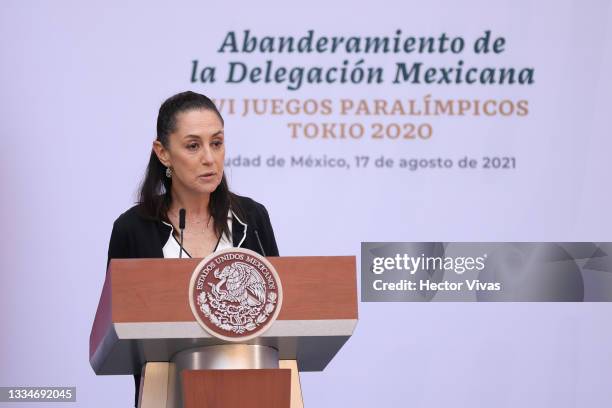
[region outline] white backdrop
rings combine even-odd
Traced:
[[[2,320],[0,385],[76,385],[79,407],[130,406],[133,395],[132,377],[95,377],[88,363],[88,337],[104,277],[107,246],[113,220],[132,204],[149,155],[158,107],[171,94],[189,89],[220,99],[234,99],[237,108],[246,99],[329,100],[333,108],[329,115],[261,114],[256,116],[225,112],[227,157],[343,157],[351,168],[259,167],[227,167],[231,188],[268,206],[281,255],[358,255],[361,241],[610,241],[612,196],[609,187],[611,59],[610,2],[514,1],[336,3],[317,1],[298,4],[258,2],[207,3],[194,1],[169,4],[6,1],[0,7],[2,111],[2,222],[5,227],[1,261],[0,306]],[[353,337],[324,372],[303,374],[302,385],[306,407],[359,406],[605,407],[610,405],[612,364],[609,304],[360,304],[360,323]],[[398,29],[406,36],[449,36],[465,38],[466,50],[460,54],[348,54],[344,52],[299,54],[217,53],[229,30],[239,34],[248,29],[257,36],[304,36],[310,29],[320,36],[393,36]],[[383,66],[386,80],[379,84],[306,84],[291,92],[284,83],[226,83],[227,65],[234,60],[261,67],[267,59],[284,66],[354,66],[360,58],[365,66]],[[528,115],[342,115],[337,107],[340,100],[424,101],[426,96],[438,100],[527,101]],[[392,84],[394,64],[420,62],[429,67],[455,67],[460,59],[467,66],[533,68],[533,84]],[[382,156],[394,159],[476,157],[514,157],[514,169],[381,169],[374,167],[375,158]],[[360,123],[368,130],[361,140],[293,137],[288,123]],[[433,136],[425,140],[372,138],[371,124],[430,124]],[[478,56],[467,48],[486,30],[505,38],[505,52]],[[192,60],[218,69],[216,83],[191,83]],[[355,156],[370,156],[368,168],[356,168]]]

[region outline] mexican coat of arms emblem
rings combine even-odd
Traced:
[[[230,248],[212,254],[202,260],[195,269],[190,282],[189,295],[190,306],[198,322],[208,333],[223,340],[235,342],[248,340],[258,336],[268,329],[278,316],[282,303],[282,287],[277,272],[267,259],[253,251],[241,248]]]

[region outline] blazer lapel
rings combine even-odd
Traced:
[[[241,246],[246,238],[247,231],[249,226],[244,222],[231,210],[232,216],[232,239],[234,247],[241,247]]]

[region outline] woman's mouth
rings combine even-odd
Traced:
[[[215,174],[214,172],[207,172],[209,173],[205,173],[198,176],[198,178],[205,180],[208,180],[213,178]]]

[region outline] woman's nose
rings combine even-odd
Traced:
[[[209,146],[205,146],[202,150],[201,163],[204,164],[209,164],[213,162],[213,157],[211,149]]]

